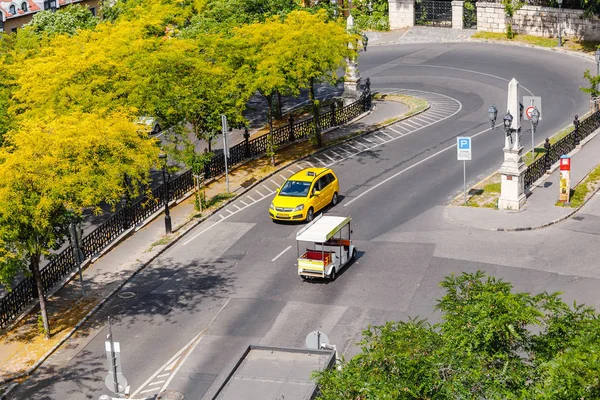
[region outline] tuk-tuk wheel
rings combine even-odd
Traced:
[[[356,249],[354,249],[352,253],[351,259],[354,261],[356,258]]]
[[[330,276],[330,281],[334,281],[336,278],[336,270],[337,269],[333,268],[331,273]]]

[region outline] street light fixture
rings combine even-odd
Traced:
[[[557,0],[559,7],[558,26],[558,47],[562,47],[562,39],[561,26],[562,18],[561,20],[562,10],[562,6],[563,0]]]
[[[166,234],[172,234],[172,227],[169,207],[170,193],[170,189],[169,185],[170,178],[167,172],[167,155],[164,153],[159,153],[159,159],[161,160],[162,164],[163,180],[163,184],[165,188],[165,201],[164,199],[165,207],[165,228]]]
[[[494,106],[496,105],[491,105],[488,110],[488,114],[491,125],[491,129],[494,129],[495,131],[495,125],[497,117],[498,109]]]
[[[510,112],[509,110],[506,115],[503,118],[504,127],[506,134],[507,137],[510,137],[510,141],[512,145],[512,131],[511,124],[512,126],[513,117]]]
[[[532,133],[532,160],[536,159],[535,158],[535,152],[534,154],[535,148],[535,134],[538,122],[539,122],[540,113],[536,106],[534,108],[531,113]]]

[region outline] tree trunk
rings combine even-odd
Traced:
[[[30,269],[33,275],[34,281],[35,281],[39,299],[40,307],[40,313],[42,317],[45,337],[46,339],[50,339],[50,330],[47,312],[46,305],[46,299],[44,293],[41,275],[40,268],[39,270],[40,257],[36,256],[32,256],[30,259]]]
[[[312,103],[313,109],[313,114],[315,125],[315,135],[317,143],[317,147],[322,147],[322,140],[319,123],[319,112],[318,107],[315,96],[314,89],[314,79],[311,78],[310,83],[310,87],[309,96]]]
[[[277,99],[278,97],[277,106],[277,114],[278,118],[282,118],[283,115],[282,110],[282,103],[281,94],[278,90],[277,92]]]
[[[270,147],[269,151],[271,160],[271,165],[275,167],[274,148],[274,144],[272,132],[273,130],[273,113],[272,111],[273,95],[271,94],[267,96],[266,97],[268,104],[268,109],[269,137],[269,143]]]

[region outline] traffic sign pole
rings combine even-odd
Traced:
[[[464,203],[467,204],[466,176],[466,161],[471,160],[472,156],[472,142],[470,137],[457,137],[457,160],[463,161],[463,185]]]
[[[466,182],[466,160],[463,160],[463,178],[464,182],[463,186],[464,194],[464,202],[465,204],[467,203],[467,199]]]
[[[223,151],[225,167],[226,183],[226,189],[228,194],[230,191],[229,186],[228,167],[229,147],[228,149],[227,132],[228,128],[227,127],[227,120],[225,115],[221,115],[222,123],[223,145]]]

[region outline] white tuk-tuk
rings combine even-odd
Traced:
[[[356,259],[356,250],[351,241],[350,217],[328,216],[321,215],[297,233],[298,274],[303,279],[316,277],[334,280],[337,272],[351,260]],[[311,243],[312,247],[301,247],[301,242]]]

